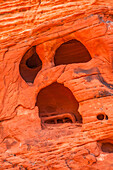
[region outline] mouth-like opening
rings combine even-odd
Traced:
[[[46,87],[40,91],[37,97],[36,105],[38,106],[39,110],[39,115],[41,119],[42,124],[46,123],[47,124],[52,124],[69,123],[74,123],[79,122],[77,123],[82,123],[82,118],[79,112],[78,113],[79,104],[70,90],[62,84],[56,83],[54,83]]]

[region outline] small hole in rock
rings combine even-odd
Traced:
[[[63,123],[63,120],[62,119],[58,119],[57,122],[58,123]]]
[[[68,118],[66,118],[64,119],[65,123],[72,123],[72,120]]]
[[[105,119],[108,120],[108,117],[107,114]]]
[[[55,121],[53,120],[48,120],[46,121],[45,122],[45,123],[50,124],[55,124]]]
[[[99,120],[103,120],[104,118],[104,114],[100,114],[98,115],[97,116],[98,121]]]
[[[31,56],[31,57],[27,59],[26,63],[27,67],[28,67],[32,69],[36,68],[40,66],[41,66],[41,59],[40,61],[39,57],[36,52]]]

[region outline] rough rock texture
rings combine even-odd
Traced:
[[[1,0],[0,3],[0,169],[8,169],[23,170],[21,169],[64,170],[99,170],[103,169],[108,170],[113,170],[113,165],[112,161],[113,159],[113,0],[66,0],[24,0],[26,1],[19,0],[15,1]]]

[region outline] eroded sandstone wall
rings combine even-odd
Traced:
[[[112,159],[113,155],[113,70],[113,4],[112,0],[82,0],[78,1],[70,0],[66,1],[60,0],[52,1],[41,0],[11,1],[4,0],[0,2],[0,94],[0,147],[1,151],[0,156],[0,165],[2,169],[54,169],[100,169],[104,168],[109,169],[113,169]]]

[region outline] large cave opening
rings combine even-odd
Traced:
[[[86,47],[79,41],[74,39],[71,40],[66,42],[62,44],[61,45],[56,51],[55,53],[54,60],[55,66],[65,64],[80,63],[85,63],[91,60],[91,56],[88,51]]]
[[[36,105],[39,107],[39,115],[41,119],[42,123],[53,124],[61,123],[65,123],[69,122],[72,123],[79,122],[77,123],[82,123],[82,118],[79,112],[78,113],[79,104],[70,90],[62,84],[56,82],[42,89],[39,93],[37,97]]]
[[[41,69],[42,67],[42,63],[37,53],[36,52],[36,47],[31,47],[33,48],[29,49],[23,57],[20,63],[19,68],[20,74],[23,79],[28,83],[31,82],[29,83],[33,83],[35,78],[37,74]]]

